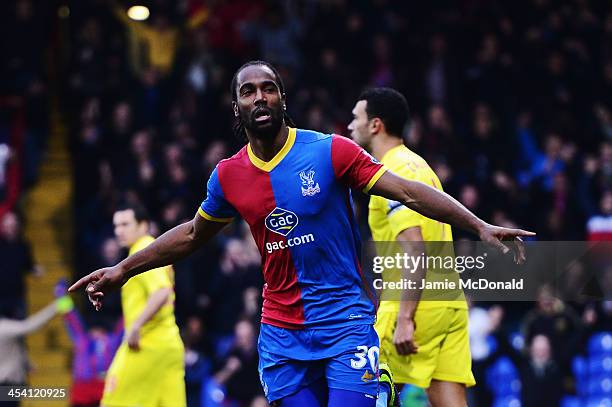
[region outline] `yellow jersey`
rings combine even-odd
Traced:
[[[171,266],[167,266],[148,271],[132,277],[121,289],[121,298],[125,329],[128,333],[137,318],[141,315],[151,294],[162,288],[173,287],[173,270]],[[175,321],[174,310],[174,291],[168,300],[140,330],[140,348],[151,347],[166,347],[174,345],[182,346],[178,328]],[[138,240],[130,247],[129,254],[135,253],[145,248],[155,240],[152,236],[144,236]]]
[[[396,242],[398,235],[404,230],[414,227],[420,227],[424,242],[452,242],[452,233],[450,225],[428,218],[410,209],[398,202],[389,200],[379,196],[370,196],[368,221],[374,242]],[[399,145],[387,151],[381,160],[385,167],[397,175],[406,179],[422,182],[443,191],[440,180],[424,159],[403,145]],[[418,309],[433,308],[467,308],[463,292],[459,289],[442,293],[444,300],[420,300]],[[426,243],[427,255],[431,256],[430,250],[438,251],[437,255],[454,255],[452,244],[434,243],[430,244]],[[392,255],[397,252],[397,246],[383,243],[377,246],[377,256]],[[399,310],[399,301],[382,300],[379,307],[380,312]],[[442,277],[433,275],[434,270],[428,269],[426,279],[430,281],[448,277],[458,284],[459,278],[456,273],[447,273]],[[420,298],[437,298],[440,294],[427,293],[425,288]],[[385,248],[389,253],[381,253]]]

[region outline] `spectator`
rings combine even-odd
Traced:
[[[539,334],[533,337],[530,343],[528,358],[518,365],[522,384],[521,389],[521,405],[525,407],[558,406],[563,393],[562,378],[562,373],[559,366],[555,363],[552,354],[551,344],[547,336]]]
[[[258,379],[258,360],[256,346],[256,336],[255,328],[252,322],[246,320],[242,320],[237,322],[234,329],[235,335],[234,344],[221,370],[216,373],[214,377],[215,381],[220,385],[226,387],[227,399],[239,402],[242,405],[248,405],[255,398],[262,393],[261,386]]]
[[[0,307],[3,315],[8,315],[14,318],[22,318],[25,314],[25,279],[28,272],[39,277],[42,273],[42,268],[33,262],[29,244],[23,239],[21,229],[20,221],[17,215],[13,212],[9,212],[2,219],[0,223],[0,255],[3,259],[2,274],[4,281],[0,288]]]
[[[571,383],[572,378],[570,366],[571,358],[576,352],[583,334],[583,326],[581,321],[574,310],[555,296],[550,286],[545,285],[540,288],[536,303],[536,307],[525,316],[523,322],[524,341],[531,344],[536,336],[541,335],[546,336],[550,353],[550,357],[562,372],[566,383]]]
[[[57,314],[64,314],[72,310],[74,306],[70,297],[65,296],[56,300],[34,314],[23,320],[16,319],[4,312],[0,313],[0,352],[3,356],[0,359],[0,385],[5,386],[21,386],[26,385],[29,365],[24,337],[31,333],[36,331],[42,327]],[[3,402],[6,407],[17,407],[20,403],[18,402]]]

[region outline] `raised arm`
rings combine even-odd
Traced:
[[[197,213],[191,221],[179,225],[163,234],[147,247],[133,254],[114,266],[97,270],[82,278],[70,287],[69,291],[74,291],[83,286],[87,286],[87,293],[93,305],[100,310],[105,293],[120,287],[130,278],[145,271],[171,264],[187,256],[203,246],[206,242],[223,228],[228,223],[209,220]]]
[[[420,182],[407,180],[398,176],[387,170],[375,183],[369,191],[370,194],[377,195],[400,202],[404,205],[432,219],[447,223],[478,235],[481,240],[496,247],[504,253],[511,251],[502,241],[507,240],[515,242],[514,258],[517,263],[521,263],[525,260],[524,249],[521,240],[521,236],[534,236],[535,233],[518,229],[506,228],[488,224],[471,212],[460,203],[449,195],[425,184]]]

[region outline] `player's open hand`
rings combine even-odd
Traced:
[[[407,355],[415,353],[418,351],[418,347],[414,340],[414,333],[416,327],[413,318],[407,319],[399,319],[394,332],[393,343],[399,355]]]
[[[101,309],[105,294],[109,292],[120,288],[126,281],[124,276],[120,269],[116,267],[105,268],[99,269],[82,278],[72,285],[67,291],[72,292],[84,286],[86,287],[86,292],[90,301],[97,310]]]
[[[487,224],[482,229],[479,234],[481,240],[499,249],[502,253],[506,254],[512,251],[514,256],[514,263],[521,264],[526,260],[524,244],[521,237],[529,237],[537,235],[533,232],[518,229],[508,228]],[[511,242],[510,247],[502,242]]]

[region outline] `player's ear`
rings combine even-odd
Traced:
[[[235,117],[237,117],[239,116],[238,107],[237,103],[234,101],[232,101],[232,107]]]
[[[383,124],[382,120],[376,117],[371,120],[369,124],[370,128],[370,132],[373,134],[377,134],[383,130]]]
[[[287,108],[286,103],[286,94],[284,93],[281,94],[281,98],[283,109],[284,110],[288,109]]]

